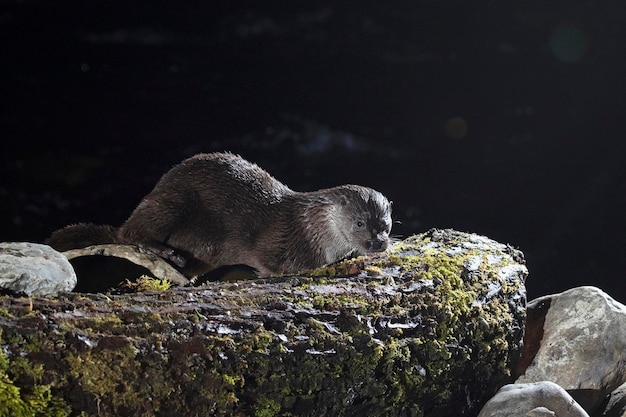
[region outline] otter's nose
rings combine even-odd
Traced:
[[[384,250],[383,246],[386,246],[385,242],[378,239],[376,239],[372,241],[372,250],[376,251],[380,251]]]
[[[369,242],[369,247],[370,245],[372,251],[374,251],[378,252],[383,251],[387,249],[388,241],[387,237],[385,236],[380,236],[383,234],[378,234],[375,238],[370,241]]]

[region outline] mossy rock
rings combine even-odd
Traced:
[[[525,278],[527,273],[521,252],[481,236],[448,230],[432,230],[394,244],[385,255],[357,258],[299,276],[236,282],[213,282],[197,288],[172,288],[166,291],[117,295],[71,294],[52,299],[25,299],[6,296],[0,298],[0,323],[5,377],[0,381],[9,385],[12,397],[30,398],[44,387],[57,415],[71,408],[73,415],[198,416],[416,416],[473,415],[507,381],[520,350],[525,316]],[[11,365],[21,361],[21,369]]]

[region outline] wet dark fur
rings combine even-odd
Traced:
[[[47,243],[61,251],[95,244],[112,243],[137,244],[147,248],[177,264],[187,276],[200,275],[224,265],[245,264],[257,269],[261,276],[284,273],[292,273],[329,264],[352,255],[385,250],[388,244],[391,225],[391,205],[381,193],[366,187],[349,185],[311,192],[295,192],[271,176],[266,171],[236,155],[225,153],[197,154],[174,167],[162,177],[153,190],[143,199],[127,221],[119,228],[82,223],[66,227],[53,233]]]

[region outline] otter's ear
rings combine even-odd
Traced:
[[[340,201],[340,203],[342,206],[346,206],[348,203],[347,197],[343,195],[342,194]]]

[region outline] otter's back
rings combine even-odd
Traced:
[[[292,192],[290,189],[257,165],[246,160],[237,155],[226,153],[217,153],[213,154],[199,154],[187,159],[175,167],[163,177],[160,183],[192,188],[200,195],[210,200],[215,199],[216,193],[220,195],[219,200],[228,205],[242,203],[273,204],[281,201],[284,195]],[[233,198],[220,198],[229,196]]]
[[[142,201],[124,225],[121,233],[127,241],[150,241],[164,243],[195,254],[206,251],[217,252],[224,249],[222,243],[228,241],[243,243],[252,241],[266,226],[269,219],[276,211],[274,206],[281,203],[285,195],[294,192],[255,164],[251,163],[236,155],[225,153],[211,154],[198,154],[177,165],[164,175],[154,188]]]

